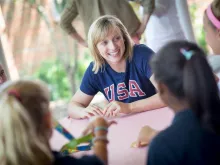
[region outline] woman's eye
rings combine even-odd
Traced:
[[[121,36],[118,36],[115,38],[117,41],[121,39]]]
[[[107,45],[109,43],[107,41],[103,41],[102,44],[103,45]]]

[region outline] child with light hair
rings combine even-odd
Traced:
[[[66,164],[87,165],[98,165],[107,164],[108,160],[107,151],[107,142],[108,144],[107,136],[108,128],[113,122],[108,123],[101,117],[97,118],[90,123],[84,133],[86,134],[90,131],[94,133],[93,145],[94,155],[92,156],[85,156],[79,159],[68,156],[63,156],[57,152],[52,151],[49,144],[49,140],[52,134],[53,127],[51,113],[49,109],[50,97],[48,89],[45,84],[39,81],[20,80],[13,82],[9,81],[3,84],[0,89],[0,122],[1,120],[0,129],[0,155],[1,165],[62,165]]]

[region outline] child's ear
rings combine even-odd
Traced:
[[[46,112],[48,113],[45,113],[44,119],[45,123],[45,127],[50,130],[50,128],[51,130],[53,126],[52,123],[52,115],[50,111]]]
[[[162,95],[163,95],[166,89],[166,87],[163,83],[159,82],[157,84],[157,89],[161,96]]]
[[[217,29],[217,39],[220,40],[220,29]]]

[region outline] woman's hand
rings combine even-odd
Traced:
[[[95,104],[91,104],[86,108],[84,109],[81,115],[81,119],[90,118],[94,116],[103,116],[103,109],[98,106]]]
[[[136,142],[134,144],[133,142],[133,147],[142,147],[148,145],[153,138],[158,134],[158,131],[148,126],[143,126],[145,127],[142,127],[140,131]]]
[[[113,124],[118,124],[114,121],[109,121],[109,122],[104,119],[105,118],[99,117],[95,117],[95,118],[91,120],[91,121],[83,132],[82,134],[85,135],[91,133],[91,132],[94,133],[94,128],[99,127],[104,127],[108,128],[109,127]]]
[[[131,112],[131,104],[127,103],[125,103],[117,101],[113,101],[111,102],[107,105],[105,106],[103,114],[105,115],[103,116],[110,117],[114,117],[118,115],[120,113],[122,113],[127,114]]]

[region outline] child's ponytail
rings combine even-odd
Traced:
[[[202,125],[203,126],[208,129],[214,132],[219,133],[220,133],[220,104],[219,93],[215,78],[214,77],[212,71],[205,58],[204,53],[199,50],[192,50],[192,57],[188,60],[186,61],[183,72],[183,86],[185,97],[190,105],[190,108],[195,112],[199,119]]]
[[[44,132],[42,132],[42,136],[39,136],[40,133],[36,131],[36,124],[33,119],[29,112],[23,104],[27,99],[18,95],[14,91],[11,93],[6,90],[6,92],[2,92],[0,98],[0,157],[0,165],[48,165],[52,164],[53,159],[52,158],[52,154],[49,147],[48,140]],[[36,114],[39,112],[35,112]]]
[[[215,78],[213,73],[206,59],[205,53],[199,48],[196,44],[185,41],[173,41],[166,45],[158,51],[151,61],[151,65],[154,75],[156,81],[162,83],[166,85],[170,91],[177,99],[185,101],[189,104],[189,108],[194,111],[198,118],[202,126],[213,132],[220,134],[220,103],[219,92]]]

